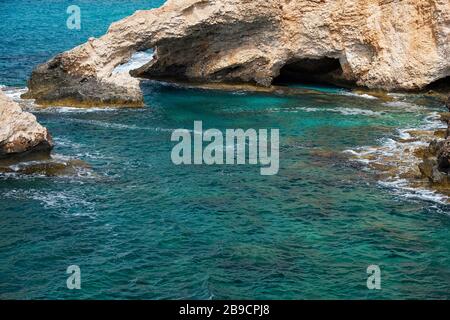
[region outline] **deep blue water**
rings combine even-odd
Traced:
[[[317,91],[290,96],[199,90],[150,81],[142,84],[147,107],[140,109],[75,110],[69,108],[33,109],[40,122],[48,127],[56,142],[54,157],[80,159],[88,163],[91,169],[59,177],[0,175],[0,298],[49,299],[93,298],[108,299],[130,298],[143,299],[213,299],[410,298],[450,298],[450,210],[440,196],[386,186],[378,175],[359,162],[352,161],[344,151],[369,146],[380,146],[398,135],[398,129],[423,126],[431,112],[441,111],[442,105],[429,97],[403,96],[399,105],[387,105],[380,100],[348,95],[338,88],[321,88]],[[159,6],[163,1],[17,1],[1,0],[0,5],[0,84],[10,93],[25,85],[32,68],[57,53],[84,42],[89,37],[103,34],[111,22],[130,14],[135,10]],[[203,120],[204,128],[280,128],[280,173],[275,176],[260,176],[258,166],[174,166],[170,159],[172,130],[176,128],[192,129],[194,120]],[[77,3],[82,9],[82,30],[73,32],[65,27],[66,7]],[[382,272],[382,291],[369,291],[366,286],[366,267],[373,264],[380,265]],[[73,264],[81,266],[82,290],[66,289],[66,268]]]

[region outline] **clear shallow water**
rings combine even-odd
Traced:
[[[59,177],[0,175],[0,298],[83,298],[190,299],[264,298],[268,299],[351,298],[450,298],[450,219],[448,206],[440,202],[408,197],[406,193],[380,183],[379,177],[359,162],[352,161],[344,151],[383,144],[384,139],[398,137],[398,129],[427,125],[426,117],[442,108],[435,100],[419,97],[405,97],[408,103],[388,105],[379,100],[351,96],[336,89],[291,96],[210,91],[184,88],[147,81],[143,85],[147,107],[142,109],[81,110],[68,108],[35,110],[38,119],[51,130],[56,142],[55,156],[85,160],[92,168],[77,174]],[[148,5],[149,1],[119,2],[96,1],[94,6],[87,1],[85,7],[95,18],[87,21],[79,35],[52,27],[70,3],[66,1],[43,1],[37,12],[26,7],[38,1],[7,1],[0,4],[0,14],[8,17],[7,30],[1,40],[0,84],[8,86],[9,94],[13,93],[12,86],[24,86],[26,78],[35,63],[45,61],[53,54],[82,42],[89,36],[103,33],[110,22]],[[174,128],[192,129],[194,120],[203,120],[204,128],[280,128],[280,172],[276,177],[259,176],[259,166],[174,166],[170,160],[170,134]],[[382,270],[382,291],[374,292],[366,289],[366,267],[378,263]],[[82,291],[66,290],[66,267],[73,264],[80,265],[82,272]],[[29,29],[13,28],[19,17],[28,18]],[[25,56],[26,64],[17,59],[18,51]]]

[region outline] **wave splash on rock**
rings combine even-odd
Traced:
[[[448,184],[437,181],[433,181],[431,172],[436,169],[436,159],[432,163],[430,157],[436,156],[436,151],[430,151],[431,146],[445,142],[446,129],[441,117],[437,112],[433,112],[425,117],[422,125],[417,128],[412,128],[398,129],[396,136],[391,138],[382,138],[379,145],[373,146],[366,146],[354,149],[346,150],[343,152],[349,155],[350,160],[359,162],[368,170],[372,171],[377,175],[380,186],[394,190],[400,196],[411,199],[416,199],[435,202],[441,204],[450,204],[450,195]],[[409,103],[397,103],[398,106],[409,106]]]

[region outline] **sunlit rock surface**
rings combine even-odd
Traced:
[[[47,152],[51,150],[53,146],[52,139],[47,129],[38,123],[35,116],[30,113],[22,111],[21,107],[0,91],[0,158],[4,158],[12,156],[18,156],[27,153],[40,151],[41,152]]]
[[[29,82],[29,92],[26,97],[35,98],[40,104],[140,106],[143,102],[139,81],[128,72],[116,73],[114,68],[127,62],[134,52],[155,49],[153,59],[137,70],[131,72],[134,76],[205,82],[253,83],[262,86],[270,86],[278,76],[305,77],[312,75],[319,80],[392,90],[402,89],[409,90],[420,89],[433,82],[450,75],[450,4],[448,0],[414,0],[392,1],[370,0],[284,0],[169,0],[162,8],[146,11],[138,11],[131,16],[113,24],[105,35],[98,39],[91,39],[86,43],[60,55],[35,69]]]

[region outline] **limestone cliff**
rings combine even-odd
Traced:
[[[37,121],[35,116],[30,113],[22,111],[21,107],[16,103],[7,97],[4,93],[0,91],[0,158],[17,155],[34,151],[50,151],[53,145],[51,137],[47,129],[40,125]]]
[[[115,67],[128,61],[134,52],[152,48],[156,51],[152,61],[131,73],[140,77],[181,79],[190,81],[247,83],[268,86],[282,73],[292,76],[314,74],[331,80],[353,82],[357,85],[388,90],[404,89],[408,90],[421,89],[432,82],[450,76],[450,2],[445,0],[170,0],[160,8],[147,11],[138,11],[133,15],[111,25],[107,34],[98,39],[91,38],[87,43],[61,54],[35,69],[30,80],[28,97],[36,98],[38,103],[49,104],[94,105],[115,104],[142,105],[142,96],[138,81],[128,73],[114,73]]]

